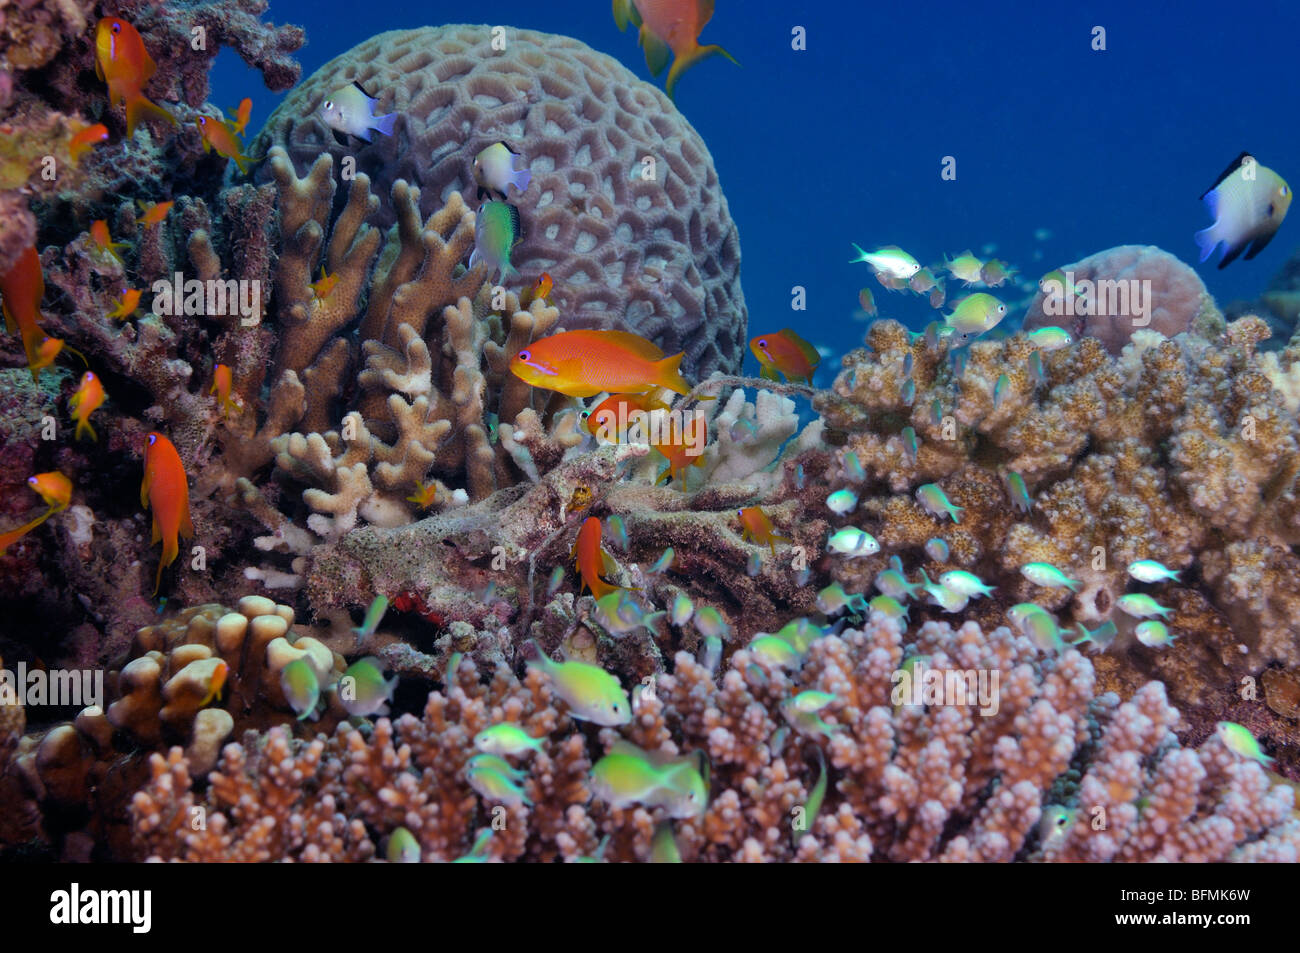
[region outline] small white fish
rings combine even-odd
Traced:
[[[869,556],[880,551],[880,545],[872,535],[856,527],[843,527],[830,537],[829,546],[833,551],[854,558]]]
[[[319,112],[324,122],[337,132],[353,135],[367,142],[371,141],[371,129],[391,137],[398,114],[376,115],[377,99],[368,95],[355,80],[352,85],[343,87],[333,92],[321,105]]]
[[[1167,568],[1158,561],[1150,560],[1133,561],[1128,567],[1128,572],[1130,576],[1142,582],[1151,583],[1170,580],[1179,581],[1179,572]]]
[[[829,509],[839,515],[845,515],[853,511],[859,499],[855,493],[847,489],[843,489],[829,494],[826,502]]]

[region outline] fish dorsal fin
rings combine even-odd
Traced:
[[[654,764],[652,757],[645,751],[633,743],[625,740],[619,740],[612,745],[608,752],[611,755],[619,755],[638,758]]]
[[[1206,190],[1200,197],[1203,200],[1208,194],[1216,189],[1222,182],[1239,169],[1245,160],[1250,157],[1250,152],[1244,151],[1239,154],[1217,178],[1211,187]]]
[[[651,361],[658,361],[664,357],[664,353],[654,343],[639,335],[630,332],[611,330],[601,332],[602,337],[613,342],[639,356]]]
[[[359,81],[354,79],[351,84],[370,100],[374,100],[376,98],[369,94]]]
[[[515,236],[515,245],[523,240],[522,225],[519,209],[512,204],[506,203],[510,218],[513,232]]]
[[[785,328],[780,333],[791,343],[796,347],[811,365],[815,365],[820,362],[821,358],[815,347],[801,337],[791,329]]]
[[[513,155],[518,156],[522,154],[513,148],[508,142],[503,140],[499,143],[502,145]]]

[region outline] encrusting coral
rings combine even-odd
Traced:
[[[385,199],[379,222],[401,221],[401,198],[386,195],[399,180],[420,185],[419,214],[430,217],[456,193],[469,198],[477,190],[471,163],[482,149],[505,140],[533,175],[527,191],[507,195],[524,219],[522,241],[510,256],[526,286],[545,271],[555,279],[552,300],[561,305],[561,328],[620,327],[655,340],[666,353],[687,352],[682,367],[689,377],[737,371],[743,358],[747,312],[739,279],[740,241],[706,144],[661,91],[637,78],[614,59],[572,38],[511,28],[500,39],[489,26],[451,25],[379,34],[329,62],[295,88],[269,120],[254,149],[283,147],[300,175],[323,154],[354,160],[357,172],[367,174]],[[342,147],[319,116],[321,102],[355,81],[376,98],[380,112],[402,114],[394,134]]]
[[[1215,738],[1198,751],[1179,747],[1170,729],[1179,717],[1153,683],[1122,705],[1113,695],[1094,699],[1092,666],[1075,650],[1044,660],[1028,641],[1004,628],[985,633],[971,622],[955,630],[934,622],[921,627],[914,644],[941,681],[974,669],[1001,680],[994,710],[981,713],[973,676],[963,703],[891,702],[891,677],[904,657],[898,624],[877,615],[865,628],[815,639],[803,670],[790,676],[741,649],[718,678],[686,653],[677,654],[673,669],[635,691],[633,722],[623,730],[581,734],[539,670],[519,681],[502,666],[484,684],[474,663],[462,662],[449,689],[431,693],[421,718],[380,719],[370,734],[342,725],[334,735],[294,742],[283,729],[227,746],[205,792],[196,791],[181,749],[151,757],[152,779],[131,802],[138,846],[151,858],[167,860],[367,860],[398,827],[408,828],[425,859],[647,861],[665,823],[684,861],[1045,860],[1296,860],[1300,844],[1290,787],[1270,785],[1262,769],[1233,755]],[[707,752],[711,797],[704,812],[674,821],[659,807],[611,806],[595,794],[589,776],[594,760],[621,738],[662,756]],[[522,764],[528,805],[478,797],[464,774],[478,732],[506,720],[541,741]],[[805,690],[831,693],[822,731],[790,730],[789,701]],[[1063,810],[1072,823],[1039,830],[1047,807]],[[828,772],[823,804],[812,794],[821,773]]]

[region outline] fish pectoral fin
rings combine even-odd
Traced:
[[[636,9],[633,0],[612,0],[612,11],[616,24],[621,32],[625,31],[630,22],[639,27],[641,23],[639,13]]]
[[[337,143],[346,148],[349,144],[347,135],[336,129],[330,128]]]
[[[1276,233],[1276,228],[1266,233],[1255,238],[1244,256],[1247,261],[1253,258],[1268,245]]]
[[[766,380],[775,381],[779,381],[780,377],[774,366],[768,364],[764,364],[761,369],[760,373],[760,377]]]
[[[658,76],[667,65],[671,55],[671,50],[666,43],[650,31],[646,25],[642,24],[639,35],[639,42],[645,52],[647,66],[653,76]]]

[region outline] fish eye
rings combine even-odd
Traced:
[[[766,349],[768,345],[765,339],[761,339],[757,342],[760,348]]]
[[[519,352],[517,356],[521,360],[526,362],[530,360],[531,358],[530,352],[526,350]]]
[[[149,446],[153,446],[155,443],[158,435],[150,433],[147,439]]]
[[[116,34],[120,32],[121,26],[120,22],[114,22],[111,26],[111,31]]]
[[[334,104],[331,100],[325,100],[322,105],[324,109],[332,109]]]
[[[37,478],[34,476],[30,476],[32,477],[27,478],[27,483],[33,486],[37,485]]]

